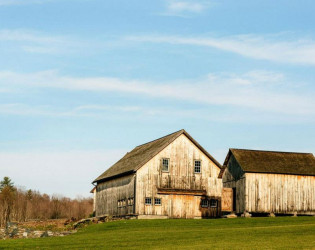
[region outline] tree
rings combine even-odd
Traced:
[[[12,208],[14,201],[15,190],[14,185],[10,178],[8,177],[4,177],[3,181],[0,182],[0,202],[2,205],[2,220],[5,226],[6,226],[10,219],[10,216]]]
[[[7,187],[13,190],[14,188],[14,184],[10,178],[6,176],[7,177],[4,177],[2,181],[0,183],[0,193],[3,189],[3,188]]]

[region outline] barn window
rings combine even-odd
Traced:
[[[213,199],[211,199],[210,202],[210,207],[217,207],[218,203],[217,200]]]
[[[146,197],[145,200],[145,205],[151,205],[152,203],[152,198],[148,197]]]
[[[165,172],[169,172],[169,160],[170,159],[164,158],[162,160],[162,171]]]
[[[201,207],[208,207],[208,200],[204,199],[202,199],[201,202]]]
[[[161,198],[155,198],[154,200],[154,204],[157,205],[161,205]]]
[[[129,198],[128,201],[128,206],[132,206],[133,204],[133,198]]]
[[[120,207],[121,207],[121,200],[118,200],[118,202],[117,206]]]
[[[122,207],[126,207],[126,200],[124,198],[122,201]]]
[[[194,172],[197,173],[201,173],[201,161],[199,160],[195,160],[194,163]]]

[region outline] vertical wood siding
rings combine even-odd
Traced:
[[[300,214],[315,214],[315,176],[302,176],[294,175],[276,174],[254,173],[246,173],[242,172],[240,167],[236,161],[232,154],[222,178],[224,188],[236,188],[236,213],[242,213],[246,212],[253,213],[268,213],[291,214],[296,212]]]
[[[276,213],[290,214],[295,212],[303,214],[315,214],[315,176],[300,176],[296,175],[272,174],[246,173],[246,203],[248,212],[267,213],[271,212]]]
[[[238,213],[242,213],[245,211],[246,205],[246,185],[245,174],[240,167],[236,161],[233,155],[231,155],[227,168],[226,168],[222,177],[223,187],[226,188],[234,188],[236,192],[236,208],[235,212]]]
[[[220,202],[222,187],[222,183],[218,176],[220,169],[197,147],[183,134],[137,171],[136,186],[136,213],[142,215],[164,215],[173,218],[190,218],[199,217],[218,216],[220,212]],[[205,190],[208,199],[218,199],[218,208],[201,208],[201,196],[189,194],[169,194],[167,195],[158,193],[158,188],[189,189]],[[161,172],[161,158],[169,158],[169,172]],[[201,173],[194,173],[194,160],[201,160]],[[152,205],[145,205],[145,197],[152,197]],[[159,205],[154,205],[154,198],[161,198],[163,204]]]
[[[129,175],[104,182],[97,185],[96,192],[96,200],[95,206],[96,210],[96,216],[105,215],[114,215],[118,216],[130,214],[134,213],[133,205],[128,205],[128,198],[134,198],[134,191],[135,175]],[[126,204],[124,205],[126,206],[118,207],[118,200],[125,200]]]

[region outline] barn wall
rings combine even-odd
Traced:
[[[120,215],[132,214],[134,212],[133,205],[128,204],[128,199],[134,198],[134,191],[135,175],[129,175],[104,182],[97,185],[96,192],[95,206],[96,212],[96,216],[104,215],[106,214],[115,215],[119,216]],[[121,202],[120,207],[117,201],[125,201],[125,203]]]
[[[223,187],[226,188],[235,188],[236,194],[236,208],[235,212],[239,214],[245,212],[246,204],[246,194],[245,190],[246,186],[245,174],[235,159],[233,155],[231,155],[227,166],[222,177]]]
[[[295,175],[273,174],[246,173],[246,200],[248,212],[269,213],[269,212],[276,213],[293,213],[295,212],[309,214],[315,214],[315,176],[301,176]]]
[[[220,169],[197,147],[184,135],[181,135],[157,155],[137,171],[136,184],[136,213],[140,215],[163,215],[175,218],[190,218],[206,216],[215,216],[219,214],[220,200],[217,208],[201,208],[200,200],[202,196],[187,194],[180,194],[180,192],[174,192],[167,195],[158,193],[158,188],[164,188],[180,190],[205,190],[205,197],[208,199],[221,199],[222,183],[218,176]],[[169,173],[161,172],[161,162],[162,158],[170,158]],[[194,160],[201,160],[202,165],[201,169],[201,173],[194,173]],[[152,197],[153,205],[145,205],[145,197]],[[162,205],[154,205],[154,198],[162,198]]]

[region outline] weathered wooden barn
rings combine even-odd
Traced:
[[[109,215],[118,216],[135,215],[139,218],[190,218],[217,217],[221,215],[221,203],[222,181],[218,177],[222,166],[201,146],[183,129],[169,135],[136,147],[101,175],[93,182],[96,186],[95,201],[95,208],[96,216]]]
[[[296,153],[235,149],[230,149],[225,160],[220,176],[222,179],[224,188],[231,188],[233,196],[233,210],[238,214],[243,214],[248,216],[251,214],[262,214],[266,213],[271,215],[278,214],[315,214],[315,159],[313,154],[309,153]]]

